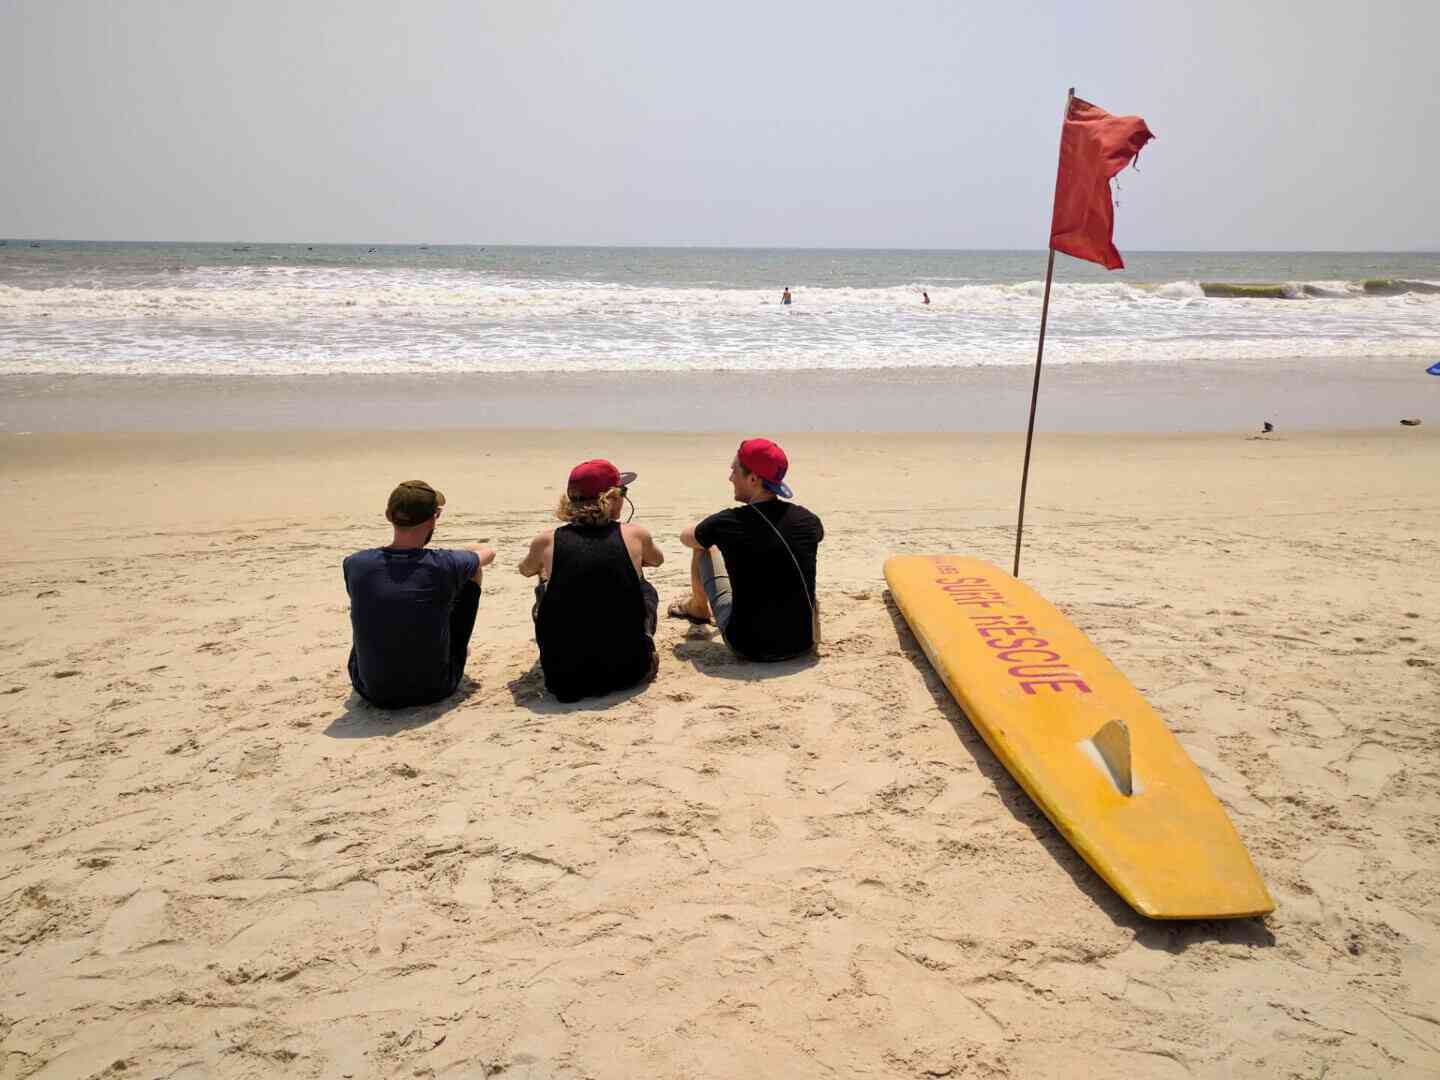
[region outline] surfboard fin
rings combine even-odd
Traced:
[[[1123,720],[1117,718],[1111,720],[1102,726],[1088,742],[1097,754],[1119,791],[1127,797],[1134,795],[1130,734]]]

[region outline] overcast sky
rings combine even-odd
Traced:
[[[703,243],[889,247],[1044,248],[1065,87],[1114,113],[1143,115],[1158,138],[1122,177],[1116,241],[1124,249],[1435,249],[1440,246],[1440,4],[1433,0],[1211,0],[1179,3],[915,2],[900,4],[728,0],[724,3],[365,0],[0,0],[0,125],[7,161],[0,173],[0,237],[472,243]]]

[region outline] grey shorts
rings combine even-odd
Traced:
[[[724,636],[733,611],[733,600],[728,572],[723,559],[718,550],[713,548],[700,551],[699,562],[701,581],[716,625]]]

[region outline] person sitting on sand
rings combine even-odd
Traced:
[[[658,593],[644,577],[643,568],[662,566],[664,559],[647,528],[617,520],[636,473],[623,473],[607,460],[597,459],[578,464],[570,474],[555,516],[566,524],[536,535],[518,569],[525,577],[539,576],[533,613],[545,685],[559,701],[568,702],[624,689],[654,677],[659,667],[653,641],[657,621]]]
[[[342,571],[350,599],[353,642],[348,665],[352,686],[364,699],[384,709],[433,703],[451,695],[460,685],[479,602],[483,570],[496,556],[488,547],[449,550],[427,548],[446,501],[442,493],[423,481],[413,480],[400,483],[389,496],[385,516],[394,529],[390,545],[358,552],[345,558]]]
[[[818,644],[819,629],[816,578],[817,550],[825,535],[821,519],[800,505],[783,501],[794,497],[784,480],[789,461],[781,448],[769,439],[755,438],[742,441],[729,470],[734,499],[743,506],[722,510],[681,531],[681,541],[692,550],[690,594],[670,604],[666,614],[701,625],[713,619],[730,649],[745,659],[766,662],[787,659],[809,652]]]

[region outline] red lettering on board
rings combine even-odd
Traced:
[[[988,647],[998,649],[1020,648],[1028,644],[1037,647],[1046,647],[1051,644],[1047,639],[1036,637],[1012,637],[1010,641],[1000,640],[990,640],[986,642]]]
[[[996,657],[1009,663],[1019,662],[1022,658],[1022,654],[1028,653],[1037,658],[1034,662],[1053,662],[1061,660],[1061,655],[1057,652],[1041,649],[1014,649],[998,653]]]
[[[1029,626],[988,626],[975,628],[982,638],[990,639],[998,635],[1008,635],[1012,637],[1022,634],[1033,633],[1034,628]],[[1000,641],[990,643],[994,647],[1005,647],[1009,642]]]
[[[1091,693],[1091,689],[1081,679],[1062,679],[1064,680],[1028,681],[1022,681],[1018,684],[1026,694],[1035,695],[1035,687],[1047,686],[1059,693],[1061,688],[1068,685],[1074,686],[1082,693]]]
[[[1078,678],[1078,673],[1073,671],[1070,664],[1063,662],[1030,663],[1013,666],[1008,669],[1007,673],[1016,679],[1037,680],[1037,681],[1051,679],[1062,674],[1067,677]]]
[[[1092,693],[1080,675],[1024,613],[1004,615],[971,615],[976,632],[997,659],[1008,664],[1007,672],[1025,694],[1033,696],[1040,687],[1049,687],[1054,693]],[[1002,594],[985,592],[971,587],[967,581],[965,586],[947,582],[944,586],[952,602],[958,606],[999,607],[1004,603]],[[994,601],[984,598],[992,595],[1002,598]]]
[[[1028,631],[1033,629],[1027,616],[1021,615],[1013,615],[1005,616],[971,616],[972,620],[985,626],[996,626],[1013,625]]]

